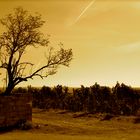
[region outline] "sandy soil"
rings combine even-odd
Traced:
[[[106,120],[102,121],[103,116],[105,115],[97,114],[93,115],[89,114],[77,113],[73,113],[65,111],[57,110],[45,110],[33,109],[33,129],[27,131],[23,130],[14,130],[9,132],[1,133],[0,136],[0,140],[92,140],[90,139],[97,140],[140,140],[140,123],[135,124],[134,122],[135,118],[134,116],[124,117],[120,116],[114,117],[109,120]]]

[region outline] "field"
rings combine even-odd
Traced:
[[[134,123],[134,121],[136,117],[132,116],[120,116],[114,117],[109,120],[102,120],[103,117],[104,119],[104,115],[98,114],[88,114],[80,112],[76,113],[72,113],[67,111],[57,110],[47,110],[33,109],[33,129],[29,130],[15,130],[3,133],[0,134],[0,140],[47,140],[92,140],[109,140],[107,139],[114,140],[139,140],[140,138],[140,123]]]

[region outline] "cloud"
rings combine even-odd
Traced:
[[[135,42],[133,43],[125,44],[117,47],[117,51],[125,53],[132,53],[138,51],[140,51],[140,42]]]

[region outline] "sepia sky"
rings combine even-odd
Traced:
[[[46,22],[41,30],[45,34],[49,34],[52,36],[50,38],[51,46],[56,47],[58,46],[59,42],[63,43],[65,48],[73,48],[74,57],[69,68],[63,66],[59,68],[57,74],[50,76],[44,80],[37,78],[26,83],[19,84],[20,86],[27,85],[40,86],[44,85],[53,86],[59,84],[70,86],[78,86],[82,85],[88,86],[92,85],[96,82],[102,85],[110,86],[115,85],[117,81],[133,86],[140,86],[140,2],[137,0],[0,0],[0,18],[13,11],[13,8],[20,6],[32,13],[38,12]],[[25,57],[30,60],[36,63],[38,67],[45,62],[44,54],[44,50],[42,48],[40,49],[29,50],[29,54]],[[3,29],[0,25],[0,34]]]

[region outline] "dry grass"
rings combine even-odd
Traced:
[[[30,130],[27,131],[15,130],[11,132],[4,133],[0,135],[0,140],[47,140],[45,139],[52,140],[91,140],[89,139],[98,140],[109,140],[107,139],[114,140],[139,140],[140,138],[140,123],[134,124],[135,117],[134,116],[128,117],[114,117],[109,120],[105,121],[101,121],[104,116],[100,114],[96,114],[96,115],[79,113],[73,113],[65,111],[55,110],[50,110],[44,111],[46,110],[33,109],[33,124],[34,128]]]

